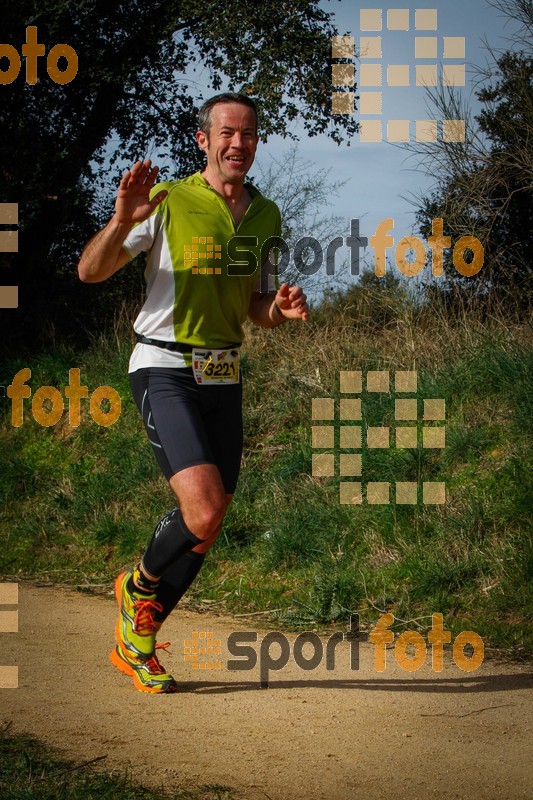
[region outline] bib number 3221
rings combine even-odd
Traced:
[[[238,350],[232,349],[225,350],[221,349],[209,350],[197,348],[193,348],[192,353],[192,366],[195,379],[197,384],[208,384],[212,385],[221,384],[234,384],[239,382],[239,355]]]

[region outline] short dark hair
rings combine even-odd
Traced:
[[[200,109],[198,120],[200,130],[209,135],[212,124],[212,110],[215,105],[219,104],[238,103],[249,107],[254,111],[256,122],[256,134],[258,125],[258,112],[256,103],[250,97],[237,93],[227,92],[215,96],[207,100]]]

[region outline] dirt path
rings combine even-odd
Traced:
[[[165,637],[173,641],[172,653],[161,660],[180,682],[180,694],[157,696],[141,694],[108,662],[117,607],[111,599],[21,585],[19,597],[19,633],[1,634],[1,663],[19,665],[19,689],[0,689],[0,721],[12,720],[14,730],[31,732],[79,761],[107,754],[104,767],[128,767],[145,782],[181,788],[210,783],[232,785],[236,796],[248,800],[338,800],[394,798],[414,800],[437,798],[479,800],[531,798],[531,675],[524,666],[485,664],[472,674],[463,673],[452,663],[440,674],[431,673],[430,661],[414,674],[398,668],[392,651],[388,651],[386,673],[374,671],[374,645],[361,644],[359,671],[350,671],[349,643],[338,644],[335,670],[327,672],[324,665],[311,672],[302,671],[291,658],[284,670],[272,674],[269,689],[259,689],[259,669],[243,672],[227,670],[227,636],[233,630],[253,630],[254,624],[182,611],[173,615],[166,625]],[[194,671],[183,661],[183,640],[206,628],[223,642],[221,671]]]

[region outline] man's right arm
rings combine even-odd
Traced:
[[[78,267],[78,273],[81,280],[88,283],[104,281],[126,264],[130,260],[130,256],[122,246],[133,225],[118,222],[114,216],[106,226],[101,230],[88,242],[81,255]]]
[[[130,260],[130,256],[123,247],[124,241],[135,224],[146,220],[169,192],[162,190],[150,200],[150,191],[154,185],[158,172],[158,167],[151,167],[151,160],[136,162],[131,169],[125,172],[120,183],[115,204],[115,213],[109,223],[91,239],[82,252],[78,267],[78,274],[82,281],[92,283],[106,280]]]

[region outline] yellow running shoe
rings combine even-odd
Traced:
[[[166,672],[159,662],[156,654],[146,661],[130,657],[118,644],[110,654],[111,663],[124,674],[133,677],[134,685],[139,691],[153,693],[175,693],[178,689],[177,684],[171,675]],[[156,645],[157,649],[166,649],[170,643]]]
[[[116,629],[116,639],[119,646],[130,658],[146,661],[153,657],[155,650],[155,640],[157,625],[154,619],[154,612],[163,610],[161,604],[155,601],[156,594],[150,595],[129,591],[127,585],[132,573],[125,571],[118,576],[115,583],[115,596],[120,609]]]

